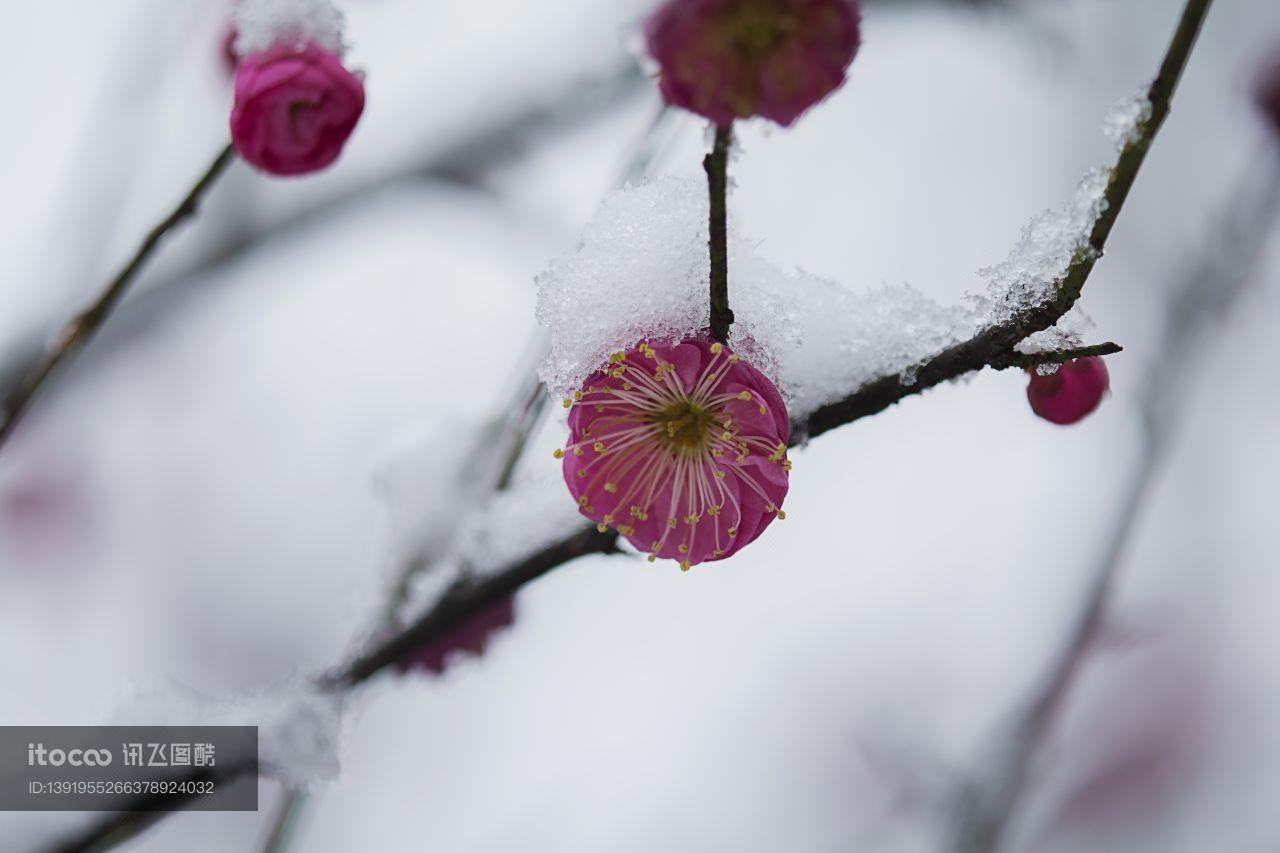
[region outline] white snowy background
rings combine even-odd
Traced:
[[[407,439],[430,433],[442,478],[472,443],[474,425],[516,392],[532,354],[535,275],[573,244],[659,110],[651,85],[627,76],[642,1],[500,0],[487,4],[354,0],[346,4],[352,61],[368,71],[368,111],[341,162],[308,181],[274,182],[236,164],[197,223],[167,246],[125,307],[33,412],[0,458],[0,724],[94,724],[210,696],[272,691],[241,710],[265,723],[293,709],[290,684],[343,660],[375,622],[402,546],[374,475]],[[795,453],[787,520],[733,560],[691,571],[620,557],[580,559],[520,593],[516,625],[441,678],[383,676],[352,697],[342,720],[336,780],[314,780],[291,841],[294,850],[934,850],[941,844],[953,785],[983,773],[993,738],[1059,647],[1111,531],[1142,444],[1138,396],[1160,361],[1158,333],[1169,293],[1206,252],[1207,229],[1249,168],[1280,153],[1247,99],[1259,60],[1280,45],[1272,0],[1218,0],[1173,109],[1084,296],[1097,340],[1117,340],[1112,397],[1084,424],[1061,430],[1031,415],[1020,372],[983,373],[822,437]],[[1280,239],[1272,238],[1245,292],[1176,381],[1190,398],[1134,529],[1109,627],[1037,765],[1008,843],[1026,850],[1274,850],[1280,843],[1280,534],[1276,529],[1280,387],[1273,372],[1280,305]],[[906,283],[948,304],[982,283],[974,271],[1003,259],[1027,219],[1070,194],[1083,170],[1112,156],[1099,125],[1109,106],[1152,76],[1179,11],[1173,0],[1027,0],[1004,5],[883,2],[866,6],[863,45],[846,87],[789,131],[745,125],[731,209],[765,258],[861,289]],[[230,83],[218,57],[227,11],[214,0],[49,0],[5,6],[6,117],[0,155],[0,372],[97,288],[224,143]],[[263,843],[280,786],[263,781],[261,813],[180,815],[126,846],[131,851],[248,851]],[[663,126],[651,172],[699,177],[705,130],[691,117]],[[88,817],[3,814],[0,848],[33,851]],[[531,443],[525,475],[555,477],[556,421]],[[329,776],[326,757],[310,755],[294,774]],[[419,463],[421,493],[445,488]]]

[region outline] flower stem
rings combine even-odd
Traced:
[[[1012,352],[1002,361],[993,362],[990,366],[996,369],[1011,367],[1029,368],[1044,364],[1063,364],[1081,358],[1110,355],[1120,352],[1124,349],[1113,341],[1100,344],[1057,350],[1030,353]]]
[[[728,290],[727,227],[727,165],[728,153],[732,140],[731,126],[716,126],[713,150],[704,157],[703,167],[707,175],[710,204],[709,237],[710,263],[710,327],[712,338],[727,345],[730,326],[734,321],[734,315],[729,305]]]
[[[232,162],[235,156],[232,146],[227,145],[176,208],[150,231],[133,256],[91,305],[66,323],[47,350],[0,404],[0,449],[4,445],[33,399],[62,363],[83,348],[100,328],[119,302],[146,262],[167,234],[196,213],[203,196]]]

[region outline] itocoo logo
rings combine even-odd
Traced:
[[[28,766],[35,766],[109,766],[113,759],[111,751],[106,749],[74,749],[67,751],[59,749],[47,750],[44,744],[28,744]]]

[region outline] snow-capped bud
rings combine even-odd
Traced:
[[[602,533],[611,527],[652,558],[675,558],[682,567],[727,557],[751,542],[776,518],[785,518],[782,504],[788,489],[788,417],[783,400],[774,385],[761,372],[722,344],[694,337],[677,343],[642,341],[633,348],[618,352],[568,400],[570,443],[555,454],[562,457],[564,478],[583,515],[597,522]]]
[[[1031,368],[1027,396],[1033,411],[1042,418],[1058,425],[1074,424],[1092,413],[1098,406],[1109,389],[1109,374],[1102,357],[1091,356],[1067,362],[1051,374],[1041,375],[1035,368]]]
[[[1272,126],[1276,133],[1280,135],[1280,49],[1277,49],[1265,64],[1257,79],[1254,90],[1254,101],[1259,110]]]
[[[484,653],[492,636],[501,629],[513,625],[515,620],[515,606],[513,598],[507,598],[491,606],[457,626],[435,642],[418,650],[397,664],[398,671],[402,674],[418,669],[440,675],[446,670],[450,662],[463,652],[468,652],[476,656]]]
[[[646,21],[645,32],[648,51],[660,67],[659,87],[666,102],[702,115],[724,127],[735,119],[760,116],[789,127],[798,117],[844,83],[846,70],[860,45],[860,12],[858,0],[669,0]]]
[[[235,77],[235,100],[230,121],[232,137],[237,153],[250,164],[273,175],[288,176],[304,174],[325,168],[337,159],[360,118],[366,100],[362,78],[344,67],[338,55],[311,42],[297,47],[283,42],[274,47],[242,57]]]

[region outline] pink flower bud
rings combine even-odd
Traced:
[[[238,155],[259,169],[280,176],[299,175],[323,169],[337,159],[363,111],[365,97],[362,79],[345,68],[338,56],[312,43],[296,48],[283,44],[266,51],[253,53],[241,58],[235,77],[235,99],[230,122],[233,141]]]
[[[799,116],[843,84],[846,70],[860,45],[860,13],[858,0],[669,0],[648,19],[645,28],[648,51],[660,66],[659,88],[667,102],[702,115],[723,127],[737,118],[760,116],[789,127]]]
[[[229,72],[234,73],[240,62],[240,58],[236,48],[236,42],[238,38],[238,32],[232,24],[227,29],[224,35],[221,52],[223,62]]]
[[[514,598],[507,598],[483,610],[473,617],[457,626],[435,642],[417,651],[397,665],[398,671],[402,674],[415,670],[424,670],[438,675],[443,673],[458,653],[465,652],[478,656],[484,653],[492,636],[501,629],[513,625],[515,618]]]
[[[1277,49],[1265,64],[1257,79],[1254,91],[1254,100],[1257,107],[1270,124],[1276,133],[1280,135],[1280,49]]]
[[[584,516],[596,521],[602,532],[612,527],[652,558],[678,559],[682,568],[729,556],[754,540],[776,518],[786,517],[781,507],[788,488],[788,418],[784,402],[773,384],[758,370],[723,345],[696,338],[677,343],[640,343],[634,348],[613,354],[608,365],[591,376],[567,404],[569,408],[570,443],[555,455],[562,456],[564,477]]]
[[[1059,425],[1074,424],[1092,413],[1098,406],[1109,389],[1109,374],[1102,357],[1091,356],[1074,360],[1061,365],[1055,373],[1041,376],[1035,368],[1031,368],[1027,395],[1033,411],[1042,418]]]

